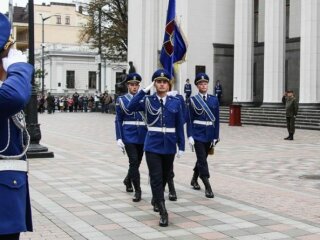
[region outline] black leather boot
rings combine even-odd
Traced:
[[[289,136],[283,139],[286,140],[290,140],[290,133]]]
[[[127,175],[124,180],[123,182],[126,187],[126,192],[133,192],[133,189],[131,181],[128,174]]]
[[[140,183],[140,179],[133,181],[133,185],[135,190],[135,192],[134,196],[132,200],[134,202],[139,202],[141,199],[141,190]]]
[[[289,135],[289,139],[287,140],[294,140],[293,135],[293,133],[290,133]]]
[[[193,189],[198,190],[200,190],[200,185],[199,185],[197,180],[198,180],[199,173],[198,175],[198,173],[194,171],[193,176],[191,182],[192,183],[190,183],[193,188]]]
[[[207,177],[203,177],[201,178],[205,186],[205,196],[208,198],[214,198],[214,194],[213,194],[209,180]]]
[[[160,217],[159,226],[163,227],[167,227],[168,225],[168,214],[165,206],[165,202],[164,201],[160,201],[159,203],[158,201],[159,211]]]
[[[169,195],[169,200],[172,201],[176,201],[177,199],[177,197],[175,189],[174,182],[172,178],[171,177],[168,181]]]
[[[158,203],[155,202],[153,198],[152,197],[151,203],[153,207],[153,211],[155,212],[159,212],[159,210]]]

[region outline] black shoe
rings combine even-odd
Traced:
[[[160,201],[158,204],[159,208],[160,219],[159,222],[159,226],[163,227],[167,227],[168,225],[168,215],[165,205],[164,201]]]
[[[134,181],[133,179],[133,184],[135,191],[135,192],[134,196],[132,200],[134,201],[132,202],[139,202],[141,199],[141,190],[140,183],[140,179],[135,179]]]
[[[201,189],[199,183],[198,185],[198,181],[197,180],[199,175],[195,172],[194,172],[191,182],[192,183],[190,183],[193,188],[193,189],[198,190],[200,190]]]
[[[284,138],[284,140],[290,140],[290,136],[287,136],[289,137]]]
[[[128,176],[129,175],[127,175],[123,182],[123,183],[126,187],[126,192],[133,192],[133,189],[131,181]]]
[[[214,195],[212,190],[211,187],[209,180],[207,177],[203,177],[201,178],[205,186],[205,196],[208,198],[214,198]]]
[[[153,211],[155,212],[159,212],[159,208],[157,203],[155,202],[153,198],[152,197],[151,203],[153,207]]]
[[[133,202],[137,202],[141,201],[141,191],[139,192],[136,191],[132,200]]]
[[[169,193],[169,200],[172,201],[176,201],[177,199],[177,197],[174,184],[173,179],[169,179],[168,183]]]

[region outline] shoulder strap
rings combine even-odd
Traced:
[[[202,107],[208,116],[210,120],[214,123],[216,119],[215,118],[213,114],[209,108],[206,102],[201,98],[199,94],[198,94],[194,96],[197,101]]]

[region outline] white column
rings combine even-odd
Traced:
[[[254,4],[253,0],[235,0],[235,29],[234,52],[234,88],[233,93],[234,101],[251,103],[253,100],[252,79],[253,67],[253,13],[254,9],[253,8]]]
[[[320,45],[320,2],[319,0],[304,0],[301,6],[301,41],[300,64],[300,103],[319,103],[320,101]]]
[[[285,54],[285,0],[266,0],[265,3],[265,29],[264,66],[264,95],[263,103],[281,103],[282,98],[284,90],[284,76]]]

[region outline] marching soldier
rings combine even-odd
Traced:
[[[138,90],[142,79],[140,75],[136,73],[129,73],[126,78],[126,83],[128,88],[128,92],[126,95],[118,97],[116,104],[116,116],[115,120],[117,143],[122,150],[124,154],[126,151],[129,159],[129,167],[128,174],[124,181],[126,188],[127,192],[132,192],[131,182],[132,182],[135,190],[135,193],[133,199],[134,202],[139,202],[141,198],[140,176],[139,169],[143,155],[143,146],[147,130],[146,125],[144,121],[143,116],[140,112],[129,111],[127,107],[129,103]]]
[[[207,93],[209,78],[205,73],[198,73],[195,79],[195,84],[199,91],[197,95],[191,97],[188,108],[187,121],[187,134],[191,147],[195,149],[197,160],[194,168],[194,172],[191,183],[194,189],[199,190],[200,188],[197,180],[199,175],[205,186],[205,196],[208,198],[213,198],[214,196],[209,180],[210,176],[207,160],[209,152],[219,140],[219,103],[217,97]]]
[[[27,58],[21,52],[11,48],[14,42],[10,35],[11,27],[7,17],[0,13],[0,81],[0,176],[0,240],[18,240],[21,232],[32,231],[32,227],[31,210],[29,192],[28,177],[27,173],[28,169],[28,165],[25,154],[29,145],[30,138],[26,128],[24,116],[22,110],[28,102],[31,94],[31,81],[34,69],[31,65],[27,63]]]
[[[185,149],[185,142],[183,126],[184,122],[183,114],[181,110],[181,105],[179,99],[175,97],[167,95],[171,78],[169,73],[163,69],[159,69],[152,75],[152,84],[140,91],[138,93],[129,103],[128,109],[132,111],[144,111],[148,129],[145,141],[144,147],[149,173],[153,200],[154,210],[160,212],[160,218],[159,225],[163,227],[168,226],[168,214],[165,206],[164,193],[164,185],[167,181],[172,167],[177,148],[179,149],[177,157],[181,157]],[[157,92],[150,96],[145,95],[154,86]]]

